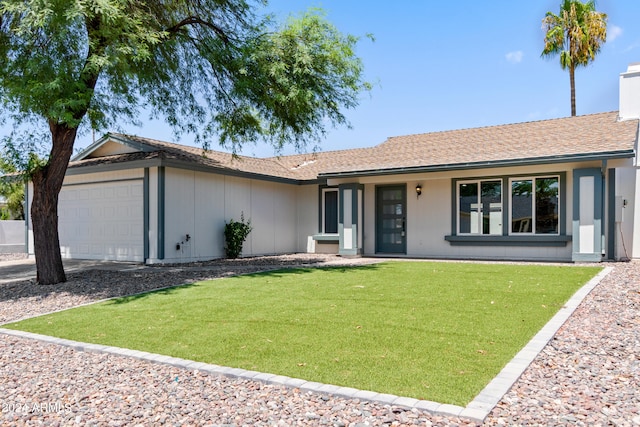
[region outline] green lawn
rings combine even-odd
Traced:
[[[363,267],[284,270],[211,281],[109,301],[23,321],[5,327],[82,341],[129,348],[222,365],[278,374],[315,381],[465,406],[538,331],[576,291],[602,269],[589,267],[417,262],[387,262]]]

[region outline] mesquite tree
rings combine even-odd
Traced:
[[[357,106],[359,93],[371,87],[364,81],[362,63],[355,53],[356,37],[344,35],[328,22],[320,10],[313,10],[280,24],[261,14],[266,2],[245,0],[187,0],[165,1],[119,0],[0,0],[0,121],[9,119],[15,130],[2,141],[5,152],[32,158],[28,153],[44,154],[44,162],[24,162],[25,170],[33,184],[32,218],[38,283],[53,284],[66,280],[59,248],[57,207],[59,194],[79,129],[105,129],[125,120],[136,123],[139,107],[144,106],[173,126],[177,134],[184,132],[193,133],[205,149],[211,139],[234,151],[247,141],[263,141],[279,148],[288,143],[302,148],[309,139],[316,142],[329,126],[347,124],[343,110]],[[38,126],[46,128],[47,139],[25,137],[23,131]]]

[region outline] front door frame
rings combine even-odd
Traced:
[[[376,217],[375,222],[376,231],[375,246],[376,253],[386,253],[391,254],[406,255],[407,251],[407,184],[394,184],[392,185],[380,185],[376,186],[375,209],[375,213]],[[384,222],[385,216],[382,209],[383,203],[383,199],[382,194],[384,190],[401,190],[402,218],[402,234],[401,243],[391,245],[383,243],[384,227],[383,229]],[[396,219],[400,219],[398,215],[390,215]]]

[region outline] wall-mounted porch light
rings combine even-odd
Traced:
[[[419,197],[422,193],[422,188],[421,184],[417,184],[415,189],[416,191],[417,198],[419,198]]]

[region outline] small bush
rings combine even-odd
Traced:
[[[226,246],[226,252],[227,258],[233,259],[238,258],[242,251],[243,244],[248,234],[252,231],[251,222],[250,220],[245,221],[243,213],[241,213],[240,221],[234,221],[232,218],[229,223],[226,223],[224,231]]]

